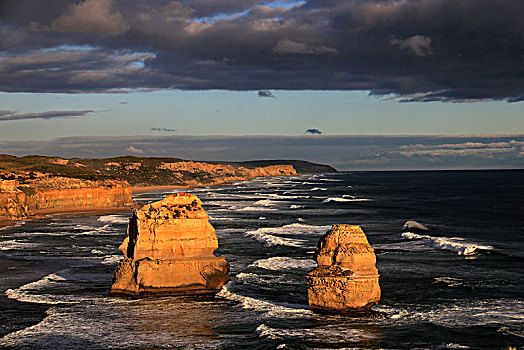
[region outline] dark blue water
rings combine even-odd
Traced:
[[[9,259],[0,279],[10,283],[0,290],[7,296],[0,303],[24,310],[17,318],[13,311],[1,329],[19,330],[0,337],[0,346],[16,348],[186,348],[241,349],[410,348],[433,349],[453,348],[494,349],[524,346],[523,270],[524,254],[524,171],[448,171],[442,172],[361,172],[285,178],[267,178],[221,187],[192,190],[201,198],[219,237],[220,247],[215,254],[226,256],[231,265],[231,280],[215,298],[176,297],[133,299],[107,297],[113,270],[121,256],[117,248],[124,238],[129,213],[46,219],[0,230],[0,258]],[[361,225],[377,255],[383,299],[375,309],[386,314],[386,318],[328,316],[314,314],[307,305],[305,274],[315,266],[312,253],[320,236],[336,223]],[[406,220],[415,220],[429,227],[427,232],[400,232]],[[135,199],[142,204],[162,198],[170,192],[139,194]],[[31,268],[40,275],[17,285],[15,276],[30,275]]]

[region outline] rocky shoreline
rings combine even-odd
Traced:
[[[223,163],[188,161],[172,158],[121,157],[102,159],[64,159],[56,157],[30,156],[24,157],[0,155],[0,227],[12,225],[17,221],[38,219],[50,215],[76,215],[86,213],[130,210],[133,206],[132,194],[173,189],[182,189],[215,186],[240,181],[245,181],[259,177],[292,176],[305,172],[310,168],[312,172],[336,170],[328,166],[301,161],[263,161],[229,164]]]

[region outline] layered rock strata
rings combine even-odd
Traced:
[[[101,180],[95,181],[56,176],[48,176],[40,174],[31,180],[24,179],[0,180],[0,219],[22,220],[33,217],[41,212],[50,211],[60,212],[61,210],[82,209],[88,209],[93,210],[98,209],[128,207],[132,206],[132,188],[126,181],[110,180]]]
[[[357,313],[369,311],[371,306],[378,303],[381,293],[379,283],[379,275],[376,266],[376,259],[374,249],[370,246],[364,233],[359,226],[349,225],[334,225],[319,241],[314,257],[319,266],[307,273],[308,297],[310,306],[316,311],[328,313]]]
[[[128,236],[120,247],[125,256],[115,270],[110,294],[134,296],[158,294],[216,294],[228,280],[229,265],[224,257],[217,257],[212,254],[218,247],[218,240],[199,199],[194,195],[187,193],[178,193],[169,196],[158,202],[149,204],[134,212],[128,227]]]

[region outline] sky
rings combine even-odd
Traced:
[[[296,1],[226,0],[147,1],[139,0],[4,0],[0,2],[0,153],[57,155],[71,157],[91,157],[130,154],[208,160],[238,160],[299,157],[306,160],[325,162],[346,169],[524,168],[524,2],[512,0],[318,0]]]

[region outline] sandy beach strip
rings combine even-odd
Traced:
[[[101,208],[87,207],[65,208],[58,208],[42,209],[33,211],[34,217],[30,219],[39,218],[49,216],[57,215],[64,216],[75,216],[89,214],[89,215],[102,214],[130,211],[133,209],[129,206],[124,207],[107,207]]]
[[[176,189],[188,189],[192,187],[188,186],[178,186],[168,185],[166,186],[138,186],[132,187],[133,194],[143,193],[150,192],[155,192],[171,190]]]

